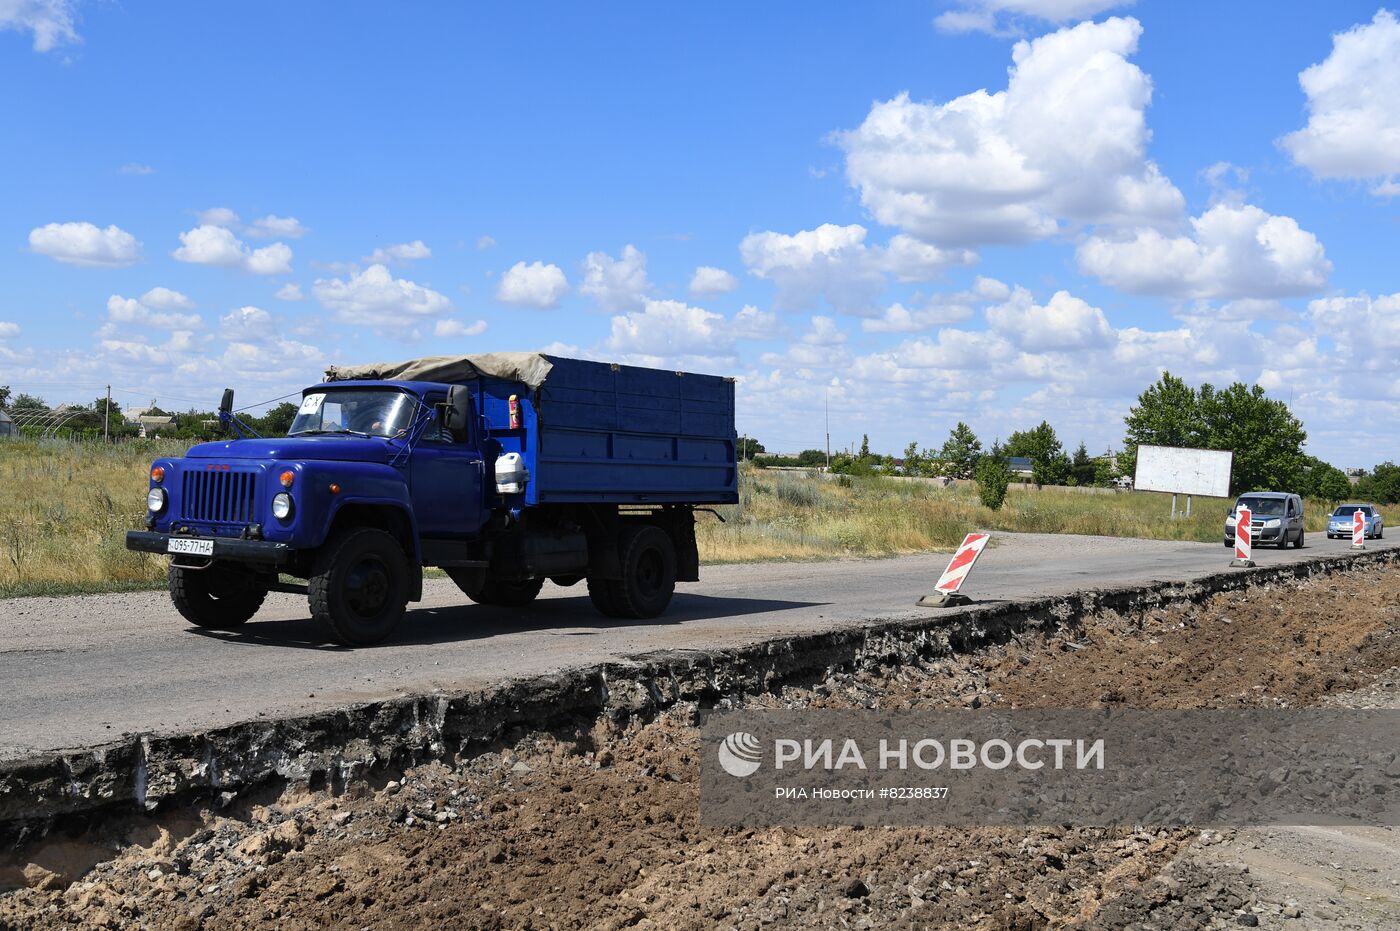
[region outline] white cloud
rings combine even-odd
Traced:
[[[260,275],[285,274],[291,272],[292,249],[280,242],[252,251],[226,227],[204,224],[193,229],[179,234],[182,245],[170,254],[179,261],[195,264],[226,267],[239,267],[251,273]]]
[[[148,307],[163,310],[189,310],[195,307],[194,302],[184,294],[164,287],[157,286],[149,290],[141,296],[140,302]]]
[[[1127,59],[1135,52],[1142,27],[1134,18],[1113,18],[1101,23],[1085,23],[1015,45],[1007,90],[991,93],[981,89],[943,104],[911,101],[907,93],[874,105],[860,127],[834,136],[845,151],[847,178],[859,189],[862,203],[881,224],[899,227],[925,241],[945,246],[1030,241],[1055,235],[1062,221],[1156,226],[1179,220],[1184,198],[1145,155],[1149,134],[1144,114],[1152,93],[1151,79]]]
[[[583,262],[584,276],[578,291],[593,298],[602,309],[609,311],[635,310],[642,307],[651,288],[646,272],[646,255],[629,243],[622,250],[621,258],[616,259],[601,251],[588,253]]]
[[[935,18],[934,23],[939,30],[950,33],[983,32],[998,36],[1013,35],[1020,31],[1017,17],[1027,17],[1059,23],[1090,18],[1110,9],[1132,5],[1135,0],[962,0],[962,6],[945,12]],[[1004,24],[1002,17],[1006,17],[1010,20]]]
[[[641,311],[614,316],[611,323],[611,334],[606,344],[609,350],[632,358],[649,357],[660,361],[700,357],[710,359],[732,357],[734,350],[734,337],[722,315],[675,300],[649,300]]]
[[[740,254],[748,270],[757,277],[773,281],[777,287],[776,307],[783,310],[807,309],[820,297],[842,312],[862,314],[873,313],[875,299],[885,287],[887,274],[893,274],[902,281],[929,280],[950,264],[972,262],[971,252],[941,250],[899,234],[885,247],[864,245],[868,230],[859,224],[840,226],[825,223],[815,229],[786,234],[769,231],[750,234],[740,243]]]
[[[406,262],[428,258],[432,256],[431,249],[421,240],[416,240],[410,243],[402,243],[378,248],[363,260],[369,264],[393,264],[397,262]]]
[[[1298,75],[1307,100],[1309,116],[1307,126],[1280,139],[1280,143],[1298,163],[1320,178],[1372,179],[1377,182],[1372,192],[1390,197],[1400,191],[1394,177],[1400,174],[1400,23],[1390,11],[1381,8],[1370,22],[1333,36],[1333,50],[1323,62],[1312,65]]]
[[[244,232],[252,238],[263,239],[278,237],[297,239],[307,234],[309,230],[293,217],[280,217],[273,215],[268,215],[256,220],[245,228]]]
[[[441,338],[464,338],[477,336],[486,331],[488,325],[485,320],[477,320],[469,324],[455,319],[438,320],[434,328],[434,336]]]
[[[481,235],[476,242],[476,249],[484,251],[493,248],[497,245],[496,239],[489,235]]]
[[[1056,292],[1045,305],[1037,305],[1031,293],[1023,288],[1018,288],[1006,303],[987,308],[986,315],[991,327],[1020,348],[1034,352],[1088,349],[1110,345],[1113,341],[1113,331],[1102,311],[1063,290]]]
[[[103,229],[89,222],[71,222],[67,223],[52,223],[30,230],[29,243],[33,251],[67,264],[94,267],[117,267],[131,265],[139,261],[141,243],[131,234],[112,224]]]
[[[143,327],[152,327],[170,330],[192,330],[202,325],[199,315],[159,311],[170,309],[159,304],[151,304],[147,300],[151,292],[139,299],[127,298],[113,294],[107,301],[107,317],[108,325],[103,332],[115,332],[109,328],[114,324],[121,324],[120,329],[130,332]],[[187,308],[191,306],[186,299],[186,304],[173,306]],[[175,292],[167,292],[182,297]]]
[[[149,165],[141,163],[131,162],[121,166],[119,173],[131,175],[151,175],[156,173],[156,169]]]
[[[764,340],[772,339],[781,334],[781,328],[776,314],[762,311],[752,305],[746,305],[733,317],[731,329],[737,339]]]
[[[274,297],[280,300],[287,301],[299,301],[305,299],[299,284],[292,282],[288,282],[281,287],[275,292]]]
[[[537,261],[527,265],[524,261],[519,261],[502,276],[496,292],[497,299],[506,304],[534,307],[540,309],[551,309],[557,306],[559,301],[568,289],[568,281],[563,271],[558,266]]]
[[[232,227],[239,223],[239,217],[232,209],[225,207],[215,207],[195,213],[201,225]]]
[[[709,295],[727,293],[737,289],[739,283],[735,276],[723,269],[710,266],[700,266],[695,269],[689,284],[689,293],[695,296]]]
[[[15,338],[20,334],[21,330],[20,326],[16,323],[4,321],[0,321],[0,340],[6,340]]]
[[[75,0],[0,0],[0,31],[9,30],[33,33],[33,49],[39,52],[47,52],[62,44],[81,41],[75,30]]]
[[[246,258],[245,267],[249,272],[260,275],[289,274],[291,270],[292,249],[281,242],[251,251]]]
[[[233,310],[228,314],[220,318],[220,336],[225,339],[244,342],[259,342],[277,330],[271,313],[255,306],[245,306]]]
[[[377,264],[345,279],[317,279],[313,286],[313,292],[322,305],[336,312],[337,319],[349,323],[374,326],[385,329],[419,318],[441,317],[453,310],[450,301],[442,294],[411,281],[394,278],[386,266]]]
[[[1220,203],[1191,220],[1192,234],[1172,237],[1153,229],[1139,229],[1125,237],[1093,236],[1081,244],[1076,255],[1081,269],[1124,291],[1189,298],[1271,298],[1315,293],[1325,285],[1332,268],[1318,239],[1289,217],[1272,215],[1255,206]]]
[[[862,330],[871,333],[901,333],[916,332],[947,324],[964,322],[974,316],[973,308],[965,304],[932,302],[924,307],[912,310],[899,303],[895,303],[884,309],[878,317],[868,318],[861,321]]]

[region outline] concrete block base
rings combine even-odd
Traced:
[[[1231,561],[1230,566],[1236,568],[1254,568],[1257,564],[1251,559],[1238,559],[1238,558]]]
[[[916,602],[917,606],[926,607],[953,607],[971,604],[971,599],[966,596],[955,593],[934,593],[922,597]]]

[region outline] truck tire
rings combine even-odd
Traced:
[[[360,528],[348,532],[333,540],[318,554],[308,586],[310,606],[314,618],[325,626],[336,641],[349,646],[371,645],[387,638],[402,619],[407,603],[409,572],[406,557],[397,539],[385,531],[369,528]]]
[[[620,617],[641,619],[655,617],[663,613],[673,596],[676,579],[676,555],[673,541],[666,531],[654,525],[646,525],[626,530],[621,541],[622,580],[610,584],[612,599]]]
[[[214,565],[207,569],[192,569],[171,565],[168,570],[168,585],[172,601],[178,612],[190,623],[204,629],[232,629],[244,624],[260,609],[268,591],[266,584],[249,574]]]
[[[587,583],[588,594],[593,605],[598,612],[605,616],[614,618],[622,616],[616,602],[613,592],[613,587],[615,583],[608,580],[595,578],[588,578]]]
[[[468,597],[479,604],[514,607],[524,606],[534,601],[540,592],[544,579],[533,579],[521,581],[506,581],[488,578],[476,595],[468,593]]]

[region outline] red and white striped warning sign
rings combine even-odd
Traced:
[[[1360,508],[1354,511],[1353,518],[1352,545],[1353,548],[1364,548],[1365,544],[1365,516]]]
[[[968,533],[960,545],[935,586],[938,591],[945,594],[952,594],[957,592],[990,539],[990,533]]]
[[[1247,506],[1238,507],[1235,540],[1235,560],[1240,561],[1250,561],[1252,557],[1252,512]]]

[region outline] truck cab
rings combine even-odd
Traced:
[[[451,379],[337,377],[306,389],[287,437],[248,436],[194,446],[182,457],[156,460],[151,466],[146,530],[128,533],[128,548],[170,554],[169,588],[181,616],[200,627],[231,628],[250,620],[270,591],[303,592],[332,639],[354,646],[378,642],[393,633],[409,602],[422,599],[423,567],[441,567],[471,600],[486,604],[521,606],[533,601],[547,578],[568,586],[586,580],[593,605],[609,617],[653,617],[666,610],[676,582],[699,578],[693,510],[698,505],[737,501],[731,380],[671,373],[540,356],[534,369],[488,363],[435,369],[402,362],[410,375],[450,374]],[[237,427],[229,391],[221,417]],[[553,375],[522,381],[520,373],[542,370]],[[673,394],[671,416],[654,414]]]

